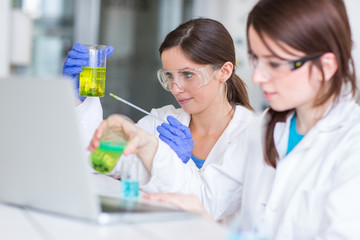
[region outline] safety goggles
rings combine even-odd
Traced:
[[[318,55],[306,57],[294,60],[290,60],[276,61],[265,59],[259,59],[256,55],[249,53],[249,61],[250,65],[253,69],[258,68],[258,69],[262,74],[262,75],[268,79],[280,78],[285,76],[292,72],[293,71],[303,66],[306,62],[317,59],[318,58],[322,56],[323,55]]]
[[[201,68],[188,68],[176,70],[168,70],[162,69],[158,70],[157,75],[159,81],[163,88],[168,91],[172,91],[175,85],[181,90],[192,91],[196,90],[201,87],[207,84],[214,76],[219,69],[215,70],[209,77],[205,68],[207,67],[203,67]]]

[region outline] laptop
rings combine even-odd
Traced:
[[[74,93],[69,80],[60,78],[54,79],[22,78],[12,78],[0,79],[0,103],[1,107],[0,130],[0,142],[1,146],[0,157],[0,202],[8,204],[76,218],[103,224],[118,222],[133,222],[181,219],[193,217],[195,215],[170,206],[143,200],[136,201],[106,196],[97,196],[95,188],[95,184],[86,157],[85,147],[81,143],[81,139],[75,112],[75,100]]]

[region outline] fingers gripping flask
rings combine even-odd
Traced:
[[[106,174],[111,172],[113,170],[122,154],[127,144],[127,139],[122,129],[112,122],[109,122],[109,120],[106,120],[106,127],[100,139],[100,145],[95,151],[91,153],[90,158],[90,163],[94,170],[100,173]]]

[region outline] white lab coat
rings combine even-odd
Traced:
[[[190,194],[194,194],[198,196],[212,217],[217,220],[234,213],[240,207],[241,193],[241,186],[243,181],[246,155],[249,153],[248,148],[248,142],[250,131],[246,131],[250,124],[254,121],[255,117],[254,113],[243,107],[237,106],[233,118],[210,152],[202,168],[198,169],[194,164],[192,168],[188,166],[194,162],[190,161],[185,166],[175,153],[164,141],[159,141],[159,146],[154,159],[150,181],[142,189],[147,192],[168,192]],[[226,195],[220,194],[226,191]],[[231,196],[227,195],[231,192]]]
[[[221,155],[226,149],[229,141],[235,138],[241,138],[244,131],[250,124],[253,117],[253,113],[244,107],[238,105],[236,106],[234,115],[228,126],[211,151],[202,168],[203,169],[212,164],[217,164],[222,161]],[[168,105],[161,108],[151,110],[151,114],[157,116],[161,119],[166,119],[169,114],[173,116],[186,126],[189,126],[190,120],[190,115],[181,108],[176,109],[173,105]],[[141,189],[146,192],[161,192],[162,188],[152,184],[151,176],[142,163],[140,165],[140,181]],[[159,135],[156,129],[162,122],[150,116],[146,116],[138,121],[137,125],[149,133],[156,136]],[[190,160],[187,164],[184,164],[181,159],[179,159],[176,153],[170,148],[171,154],[164,159],[163,161],[179,163],[192,171],[199,172],[203,172],[197,168],[194,162]],[[120,176],[121,172],[121,163],[122,157],[114,169],[110,174],[115,178]],[[162,175],[162,173],[155,173],[155,180],[158,174]],[[159,140],[159,142],[164,143],[163,141]],[[175,191],[180,193],[182,191]],[[184,182],[184,179],[180,180]]]
[[[274,133],[275,144],[280,156],[276,170],[264,163],[262,150],[260,124],[256,124],[251,128],[247,128],[247,137],[235,139],[223,155],[221,151],[216,154],[222,158],[218,163],[209,165],[201,170],[201,175],[180,164],[176,164],[160,160],[168,158],[171,153],[167,145],[160,143],[153,165],[153,185],[157,185],[162,192],[182,192],[195,194],[199,196],[210,213],[216,220],[235,212],[241,201],[241,211],[237,213],[246,218],[247,222],[267,233],[274,239],[360,239],[360,106],[348,95],[344,94],[339,100],[331,105],[324,116],[306,135],[286,157],[290,121],[292,114],[288,117],[286,123],[277,123]]]
[[[98,97],[87,97],[84,101],[84,102],[80,104],[75,108],[82,141],[83,147],[87,148],[93,136],[95,131],[99,126],[103,119],[103,112],[102,107],[100,101]]]
[[[241,213],[250,217],[251,221],[266,231],[276,239],[360,239],[360,119],[360,107],[350,96],[344,94],[338,102],[329,107],[323,118],[311,129],[290,153],[286,155],[288,141],[290,121],[293,115],[288,116],[287,121],[276,125],[274,133],[275,144],[280,156],[276,170],[264,164],[260,152],[253,152],[246,169]]]
[[[246,138],[244,134],[246,129],[254,119],[254,113],[246,108],[238,105],[235,108],[234,116],[225,130],[214,146],[200,171],[192,160],[185,165],[174,151],[165,143],[159,139],[159,143],[168,147],[167,149],[170,153],[160,161],[172,163],[177,163],[183,167],[188,168],[190,172],[202,173],[209,174],[205,170],[208,166],[213,164],[217,165],[221,165],[224,155],[229,158],[233,158],[234,148],[234,141]],[[87,98],[81,105],[76,108],[77,113],[82,130],[84,141],[88,145],[94,132],[100,123],[102,118],[102,109],[98,98]],[[163,189],[167,189],[158,184],[157,177],[163,175],[168,176],[168,172],[163,172],[152,171],[153,179],[140,160],[140,185],[142,190],[146,192],[162,192]],[[161,119],[166,120],[167,116],[171,115],[178,119],[184,126],[189,126],[190,119],[190,115],[181,108],[176,109],[173,105],[168,105],[161,108],[151,110],[151,114],[157,116]],[[155,136],[159,135],[156,129],[162,122],[150,116],[146,116],[139,120],[137,125],[149,133]],[[113,170],[109,175],[115,178],[119,178],[121,174],[121,162],[126,156],[122,156]],[[184,193],[188,193],[187,189],[176,188],[171,192]],[[180,182],[180,186],[185,179],[178,175],[179,179],[172,182]]]

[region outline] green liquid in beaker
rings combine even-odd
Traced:
[[[88,97],[103,97],[105,93],[105,82],[106,68],[104,67],[83,67],[83,71],[80,74],[79,93],[81,96]]]
[[[108,141],[100,141],[100,146],[93,152],[92,152],[90,157],[91,159],[91,164],[93,168],[97,171],[101,173],[108,173],[112,171],[123,152],[124,148],[125,148],[126,144],[122,142]]]

